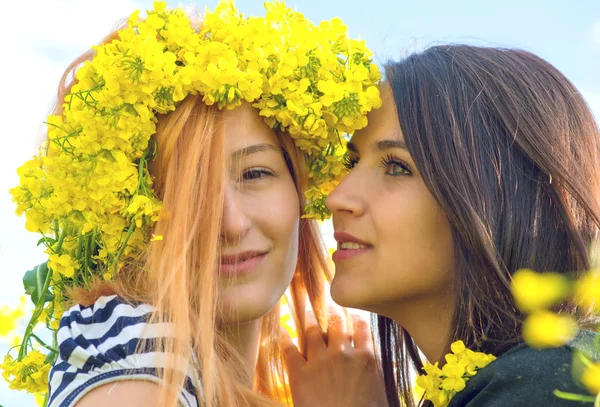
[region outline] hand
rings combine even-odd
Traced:
[[[281,329],[283,355],[289,378],[294,407],[373,407],[388,406],[382,377],[378,368],[369,326],[365,318],[352,314],[353,333],[348,332],[346,321],[339,308],[330,308],[329,314],[327,339],[323,338],[313,313],[307,313],[305,325],[306,356],[302,355],[285,329]]]

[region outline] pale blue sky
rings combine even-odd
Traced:
[[[559,1],[555,0],[506,0],[502,1],[468,0],[449,1],[445,0],[414,1],[392,0],[369,0],[365,2],[334,0],[323,1],[313,0],[299,0],[294,3],[299,11],[314,20],[339,16],[347,24],[351,35],[360,35],[377,55],[379,62],[400,57],[408,51],[420,50],[432,44],[454,42],[484,45],[522,48],[535,53],[552,63],[573,81],[580,90],[600,96],[600,0],[588,0]],[[238,0],[237,5],[246,15],[261,12],[262,3],[252,0]],[[217,4],[217,0],[212,0],[209,5]]]
[[[339,17],[349,26],[351,36],[361,36],[377,55],[377,61],[382,62],[434,44],[455,42],[494,46],[517,47],[532,51],[552,63],[570,78],[582,93],[600,119],[600,0],[543,1],[539,0],[476,1],[470,0],[441,1],[437,0],[416,2],[380,0],[297,0],[286,2],[314,21]],[[16,306],[22,291],[21,279],[24,271],[45,260],[42,251],[34,247],[38,237],[23,230],[24,220],[13,216],[14,208],[7,191],[18,182],[15,169],[34,154],[43,121],[53,101],[57,82],[70,61],[102,38],[117,20],[126,16],[136,8],[151,9],[152,1],[126,0],[29,0],[24,10],[22,3],[10,2],[3,6],[5,18],[2,26],[12,37],[3,44],[3,73],[0,77],[0,88],[5,93],[0,100],[0,117],[3,127],[0,137],[5,146],[0,151],[0,279],[0,305]],[[10,391],[0,378],[0,405],[7,407],[35,406],[32,398],[23,393]],[[237,5],[246,14],[263,14],[262,0],[238,0]],[[196,0],[197,7],[214,6],[218,0],[207,0],[207,4]],[[0,358],[5,354],[7,343],[0,338]]]

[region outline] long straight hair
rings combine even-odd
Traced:
[[[172,323],[173,330],[170,336],[157,342],[155,346],[169,356],[163,374],[157,405],[173,406],[177,404],[178,389],[182,388],[189,364],[195,367],[201,380],[197,396],[203,405],[209,407],[231,407],[281,405],[279,401],[291,400],[280,353],[279,323],[280,309],[279,303],[263,318],[258,361],[254,378],[245,377],[239,366],[240,358],[217,330],[219,319],[217,276],[218,249],[224,200],[224,177],[219,176],[225,169],[225,141],[222,114],[216,107],[204,105],[201,95],[190,95],[172,112],[158,117],[157,131],[153,138],[157,148],[156,158],[150,163],[150,173],[154,180],[154,191],[163,204],[163,212],[153,232],[164,237],[163,241],[148,246],[147,250],[119,273],[115,282],[94,284],[89,290],[76,289],[71,291],[71,301],[89,305],[102,295],[117,294],[127,301],[148,303],[156,307],[150,321]],[[300,218],[298,261],[290,287],[291,299],[290,307],[297,326],[300,344],[304,344],[303,329],[306,298],[315,313],[320,326],[324,327],[325,282],[330,278],[323,245],[316,221]],[[302,210],[305,203],[303,191],[308,187],[305,155],[297,149],[289,134],[276,133],[281,145],[286,163],[294,181]],[[76,81],[75,72],[84,62],[93,58],[94,52],[90,51],[73,62],[64,73],[59,86],[56,114],[61,114],[61,103]],[[104,44],[119,37],[116,30],[104,39]],[[249,380],[254,382],[253,390],[244,386]]]
[[[511,275],[520,268],[530,268],[542,272],[553,271],[562,273],[579,272],[590,266],[589,246],[598,236],[600,225],[600,133],[592,113],[577,89],[551,64],[526,51],[458,45],[433,47],[386,66],[387,79],[392,90],[400,124],[409,151],[428,189],[447,216],[451,228],[455,255],[453,292],[455,300],[451,334],[447,345],[460,338],[470,348],[498,355],[520,342],[520,333],[523,317],[516,308],[510,290]],[[418,349],[407,331],[390,319],[377,315],[374,322],[390,406],[415,406],[409,372],[415,368],[420,374],[423,364]],[[571,303],[566,302],[557,307],[558,312],[574,314],[577,308]],[[580,309],[581,323],[589,322],[591,315]]]

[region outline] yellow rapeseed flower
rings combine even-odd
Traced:
[[[435,407],[444,407],[448,405],[454,395],[465,388],[467,381],[477,373],[477,371],[483,368],[496,359],[493,355],[473,351],[465,347],[464,342],[459,340],[451,344],[451,353],[445,355],[445,365],[440,369],[437,362],[434,364],[426,364],[423,368],[425,373],[417,377],[417,385],[424,390],[424,396],[426,400],[430,400]]]
[[[49,257],[49,267],[58,273],[66,277],[73,277],[75,271],[79,266],[78,262],[71,257],[70,255],[66,254],[58,255],[52,253]]]
[[[575,301],[584,308],[593,309],[595,313],[600,313],[600,269],[595,269],[588,272],[580,278],[575,284],[574,290]]]
[[[516,305],[522,312],[530,312],[541,309],[546,309],[563,300],[569,292],[569,283],[567,279],[564,275],[557,273],[537,273],[528,269],[520,269],[513,276],[511,286]]]
[[[19,306],[16,308],[11,308],[5,305],[5,306],[0,307],[0,338],[10,339],[10,335],[17,329],[19,320],[25,316],[25,296],[21,297]]]
[[[523,324],[522,333],[524,339],[528,345],[534,348],[553,348],[562,346],[572,340],[576,335],[578,331],[577,323],[571,315],[561,315],[545,310],[540,310],[534,312],[526,318]]]
[[[31,393],[46,393],[48,386],[48,377],[50,368],[49,364],[45,363],[45,356],[36,350],[31,351],[20,361],[13,359],[10,355],[6,355],[4,361],[0,367],[3,377],[9,384],[9,388],[15,390],[25,390]]]
[[[581,378],[582,382],[586,387],[592,394],[596,395],[600,393],[600,363],[593,363],[587,367],[583,374]]]

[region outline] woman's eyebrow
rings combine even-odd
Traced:
[[[374,149],[378,151],[384,151],[395,148],[401,149],[408,150],[406,144],[403,140],[393,139],[387,139],[383,140],[379,140],[374,143]],[[358,154],[358,150],[357,145],[351,142],[347,142],[347,149],[351,152]]]
[[[400,149],[408,150],[406,144],[403,140],[393,139],[386,139],[384,140],[380,140],[376,142],[375,143],[375,149],[379,151],[383,151],[395,148]]]
[[[232,158],[237,158],[259,152],[271,150],[278,152],[281,152],[281,149],[277,147],[272,144],[265,143],[263,144],[257,144],[253,145],[234,151],[231,155]]]
[[[358,153],[358,149],[356,145],[354,143],[350,142],[348,142],[347,145],[347,149],[352,152],[354,153]]]

